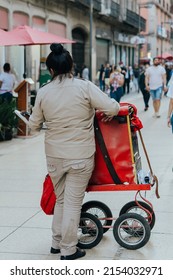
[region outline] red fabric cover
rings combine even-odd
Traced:
[[[130,103],[120,103],[120,110],[118,114],[118,116],[126,115],[130,114],[130,120],[133,132],[134,131],[136,131],[141,129],[142,128],[143,128],[142,122],[140,120],[137,116],[137,109],[135,105]],[[128,114],[126,113],[127,111],[127,107],[128,109]]]
[[[136,177],[135,164],[133,163],[131,147],[131,134],[129,130],[127,122],[125,123],[119,123],[118,119],[114,119],[110,122],[105,122],[107,123],[101,121],[101,114],[96,114],[96,115],[104,140],[107,150],[116,172],[122,183],[128,182],[130,184],[136,184]],[[99,146],[96,139],[96,141],[95,167],[89,183],[91,185],[95,185],[114,184],[111,176],[108,170],[102,154]],[[137,108],[133,104],[125,103],[120,103],[120,111],[118,116],[127,116],[129,111],[131,129],[134,133],[143,127],[141,122],[137,116],[136,117],[137,112]]]
[[[54,208],[56,200],[56,196],[55,196],[53,184],[51,179],[49,175],[49,173],[45,178],[45,180],[43,184],[43,189],[41,198],[40,203],[40,205],[43,211],[48,215],[52,215],[54,212]]]
[[[126,105],[122,106],[121,105],[119,112],[118,111],[118,116],[124,116],[129,114],[129,107]]]
[[[131,119],[131,124],[133,127],[133,131],[137,131],[141,129],[142,128],[143,128],[142,122],[140,120],[135,114]]]
[[[134,170],[131,157],[130,144],[129,136],[128,132],[127,123],[119,124],[117,120],[113,120],[110,122],[105,123],[98,120],[101,131],[111,160],[115,169],[115,170],[119,177],[122,183],[127,182],[130,184],[134,184]],[[114,183],[108,170],[99,146],[96,139],[96,142],[95,167],[90,180],[89,184],[101,185],[106,184],[114,184]]]

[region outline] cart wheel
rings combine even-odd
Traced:
[[[103,236],[103,228],[101,222],[93,215],[92,214],[83,212],[81,215],[78,231],[78,246],[83,249],[89,249],[95,247],[101,240]]]
[[[142,216],[146,219],[150,226],[150,230],[151,228],[151,231],[155,224],[155,214],[152,208],[146,203],[142,201],[138,201],[141,206],[146,209],[144,209],[140,208],[135,201],[132,201],[124,205],[120,211],[119,216],[126,213],[134,213],[138,214]],[[149,210],[149,214],[148,212]],[[152,216],[152,218],[150,217]],[[151,213],[151,216],[150,215]]]
[[[123,247],[127,249],[134,250],[138,249],[144,246],[148,241],[150,237],[150,232],[151,234],[149,223],[145,220],[146,219],[138,214],[132,213],[128,213],[122,215],[118,217],[114,224],[113,231],[114,237],[118,244]],[[139,232],[139,227],[140,229],[140,235]]]
[[[82,212],[85,212],[90,213],[99,219],[103,227],[103,233],[107,232],[109,230],[109,226],[113,225],[112,224],[112,220],[105,220],[108,218],[112,218],[113,216],[111,211],[109,207],[105,204],[99,201],[88,201],[82,205]],[[104,227],[105,226],[107,227]]]

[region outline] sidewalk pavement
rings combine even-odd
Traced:
[[[12,141],[0,142],[0,260],[54,260],[59,259],[60,255],[53,255],[49,253],[51,245],[51,225],[52,217],[44,214],[41,210],[39,205],[42,189],[42,185],[44,178],[47,173],[44,151],[44,131],[37,136],[23,139],[15,137]],[[102,241],[95,247],[89,250],[83,260],[116,260],[135,259],[140,260],[169,259],[173,259],[173,228],[172,224],[173,216],[172,202],[173,198],[173,175],[172,171],[173,161],[173,156],[172,137],[171,130],[166,127],[166,120],[168,104],[168,98],[164,97],[162,101],[161,110],[161,119],[156,119],[152,118],[152,103],[150,99],[150,107],[148,111],[144,112],[144,106],[141,94],[132,92],[122,97],[122,102],[129,102],[135,104],[138,109],[138,114],[143,123],[144,127],[142,133],[152,167],[159,180],[160,193],[161,199],[156,199],[154,189],[147,193],[147,199],[153,203],[156,219],[156,223],[152,231],[149,242],[142,248],[138,250],[132,251],[122,248],[114,240],[112,228],[104,235]],[[85,197],[85,201],[92,200],[99,200],[107,204],[113,213],[114,217],[118,217],[119,212],[123,205],[132,200],[134,200],[135,192],[100,192],[98,193],[87,193]],[[144,168],[148,168],[143,151],[140,144],[141,156]]]

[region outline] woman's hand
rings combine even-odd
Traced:
[[[31,114],[25,111],[22,111],[20,112],[22,116],[24,116],[28,121],[29,119],[30,115]]]
[[[109,116],[103,113],[100,113],[101,121],[104,122],[110,122],[113,118],[113,116]]]
[[[113,118],[113,116],[109,117],[111,116],[106,116],[102,118],[101,121],[104,122],[110,122]]]
[[[150,91],[150,87],[148,86],[145,87],[146,91],[150,92],[148,91]]]
[[[170,117],[167,118],[167,123],[168,127],[171,127]]]

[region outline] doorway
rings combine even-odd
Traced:
[[[74,28],[72,32],[72,37],[75,42],[76,40],[76,43],[72,44],[72,53],[74,64],[75,64],[77,68],[81,75],[81,73],[83,64],[85,63],[85,45],[86,35],[83,29],[79,28]]]

